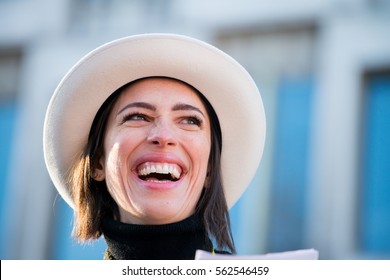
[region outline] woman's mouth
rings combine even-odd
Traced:
[[[181,176],[183,170],[176,164],[169,163],[151,162],[145,162],[137,167],[138,176],[141,180],[149,182],[161,182],[159,183],[168,182],[174,182],[179,180]]]

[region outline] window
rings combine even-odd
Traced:
[[[306,220],[307,188],[307,183],[311,104],[314,89],[316,41],[317,28],[315,24],[310,22],[285,25],[253,26],[222,31],[217,38],[220,47],[239,61],[253,76],[259,87],[266,111],[267,125],[267,136],[265,150],[258,173],[243,196],[231,210],[232,229],[237,249],[240,254],[263,253],[273,251],[283,251],[291,249],[301,249],[304,244],[304,234],[307,230]],[[254,214],[248,215],[248,211]]]
[[[385,71],[367,74],[365,79],[366,83],[364,95],[364,124],[362,140],[362,161],[361,165],[362,169],[361,175],[362,175],[359,206],[359,235],[358,247],[364,253],[376,257],[384,254],[390,256],[390,150],[390,71]]]
[[[14,129],[18,113],[18,108],[16,100],[18,89],[19,72],[20,68],[21,52],[17,49],[11,49],[1,50],[0,48],[0,136],[1,134],[0,141],[0,227],[3,228],[5,223],[3,213],[5,213],[4,207],[4,203],[7,192],[7,183],[9,170],[10,152],[12,150],[13,136]],[[6,255],[6,239],[4,231],[0,229],[0,257]]]
[[[309,134],[310,116],[311,102],[313,89],[313,85],[312,77],[301,77],[282,78],[279,86],[276,122],[276,129],[273,173],[272,178],[271,203],[268,234],[268,251],[272,252],[299,249],[304,247],[305,222],[307,183],[307,169]]]

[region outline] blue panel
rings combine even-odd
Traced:
[[[243,200],[241,199],[229,210],[229,214],[231,222],[232,233],[234,240],[237,253],[240,253],[241,251],[243,241],[242,239],[246,237],[242,235],[240,230],[242,227],[240,216],[241,204]]]
[[[312,78],[308,77],[293,77],[283,79],[279,85],[275,142],[274,147],[274,163],[272,179],[270,209],[269,216],[268,247],[268,251],[280,251],[298,249],[302,248],[304,229],[307,180],[308,136],[309,132],[311,101],[313,87]]]
[[[380,75],[369,79],[366,107],[366,129],[363,162],[363,183],[361,195],[361,249],[368,253],[390,253],[390,75]]]
[[[6,258],[6,247],[5,234],[4,230],[6,226],[5,223],[5,217],[3,216],[6,212],[4,208],[5,203],[4,203],[7,192],[5,188],[8,178],[10,157],[10,153],[12,146],[14,126],[16,121],[17,113],[17,106],[13,103],[1,103],[0,106],[0,258],[2,259]]]
[[[99,260],[103,259],[104,252],[106,248],[105,240],[101,238],[93,243],[81,244],[75,241],[71,235],[73,224],[73,211],[59,196],[56,202],[56,212],[54,218],[55,222],[54,236],[54,240],[52,248],[52,259],[69,260]]]

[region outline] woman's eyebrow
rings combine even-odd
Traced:
[[[125,110],[129,108],[134,108],[134,107],[138,108],[142,108],[147,109],[152,111],[156,111],[156,107],[148,103],[144,102],[136,102],[128,104],[120,110],[118,111],[117,116]]]
[[[188,111],[196,111],[203,115],[204,117],[204,113],[198,108],[194,106],[188,104],[182,103],[178,103],[172,107],[172,111],[179,111],[183,110]]]

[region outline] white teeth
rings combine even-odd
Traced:
[[[178,179],[180,178],[181,173],[177,167],[176,165],[168,164],[169,163],[166,163],[162,164],[152,164],[154,165],[149,164],[146,166],[138,170],[138,174],[141,176],[146,176],[152,173],[165,174],[171,174],[173,178]]]
[[[172,173],[171,173],[173,177],[177,179],[180,178],[180,172],[176,169],[174,169]]]
[[[169,169],[167,164],[164,164],[163,168],[162,173],[167,174],[169,173]]]

